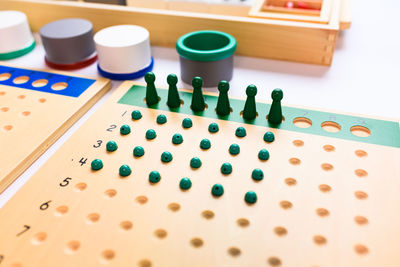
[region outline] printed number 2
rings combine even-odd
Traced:
[[[59,185],[62,187],[64,187],[68,185],[70,181],[71,180],[73,179],[69,177],[65,178]]]
[[[118,125],[111,124],[113,125],[110,125],[107,129],[107,131],[111,132],[118,127],[116,126]]]
[[[99,148],[102,144],[103,141],[101,140],[97,140],[96,143],[98,143],[92,146],[95,148]]]

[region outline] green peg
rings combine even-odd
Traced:
[[[252,178],[256,181],[261,181],[264,177],[263,171],[261,169],[257,168],[256,170],[255,168],[252,172]]]
[[[210,133],[215,133],[219,131],[219,127],[217,123],[213,123],[209,124],[209,125],[208,129]]]
[[[131,131],[131,130],[130,126],[125,124],[126,125],[122,125],[120,128],[120,132],[122,135],[126,135],[130,133]]]
[[[159,102],[159,98],[156,90],[155,83],[154,83],[156,78],[153,72],[147,72],[145,75],[145,80],[147,84],[146,87],[146,102],[148,106],[151,106]]]
[[[181,144],[183,142],[183,138],[181,134],[177,133],[173,135],[172,139],[172,143],[176,145]]]
[[[251,120],[255,119],[257,115],[256,106],[255,96],[257,93],[257,87],[254,85],[249,85],[246,90],[247,99],[246,100],[243,112],[243,118],[247,120]]]
[[[263,141],[270,143],[274,141],[275,139],[275,137],[273,133],[271,132],[266,132],[264,135],[263,139],[265,140]]]
[[[200,168],[202,164],[201,160],[197,157],[193,157],[190,162],[190,167],[191,167],[195,169]]]
[[[214,184],[212,188],[211,192],[213,196],[218,197],[222,196],[224,192],[224,189],[222,185],[220,184]]]
[[[187,190],[191,188],[192,184],[191,180],[189,178],[185,177],[186,178],[182,178],[180,181],[179,185],[182,190]]]
[[[232,173],[232,165],[229,163],[223,163],[221,167],[221,173],[227,175]]]
[[[268,119],[269,123],[274,124],[279,124],[282,122],[283,118],[282,114],[281,101],[283,97],[283,93],[281,89],[278,88],[273,90],[271,96],[273,101],[268,115]]]
[[[144,148],[140,146],[136,146],[133,151],[134,158],[135,157],[142,157],[145,153]]]
[[[150,171],[149,178],[149,182],[153,184],[158,183],[160,181],[161,177],[159,172],[157,171],[152,171],[151,173]]]
[[[120,176],[121,176],[125,177],[130,175],[132,171],[131,172],[131,168],[127,165],[123,165],[119,168],[119,172]]]
[[[228,82],[224,80],[221,80],[218,85],[219,95],[216,109],[216,113],[221,116],[225,116],[229,114],[230,114],[230,105],[228,95],[229,86],[230,87]]]
[[[263,149],[262,148],[259,152],[258,157],[260,160],[265,161],[269,159],[270,155],[268,151],[269,150]]]
[[[148,130],[147,130],[145,135],[146,139],[151,140],[155,139],[157,135],[155,131],[156,130],[150,129]]]
[[[167,105],[171,108],[176,108],[180,106],[181,102],[180,98],[176,84],[177,84],[178,80],[177,76],[174,74],[169,74],[167,78],[167,82],[169,85],[168,94],[168,98]]]
[[[161,161],[165,163],[171,162],[173,158],[172,154],[170,152],[166,151],[162,153],[161,157]]]
[[[133,120],[138,120],[142,118],[142,115],[140,111],[138,110],[134,110],[133,112],[132,110],[131,117]]]
[[[91,162],[91,166],[92,170],[96,170],[95,171],[99,170],[103,168],[103,163],[100,159],[96,159]]]
[[[245,137],[246,135],[246,129],[243,127],[238,127],[235,132],[235,135],[240,138]]]
[[[182,127],[186,129],[191,128],[193,125],[193,123],[191,119],[189,118],[184,118],[182,122]]]
[[[255,192],[253,191],[249,191],[245,194],[245,198],[244,198],[246,203],[250,204],[254,204],[257,200],[257,196]]]
[[[200,148],[204,150],[206,150],[210,148],[211,147],[211,143],[210,140],[206,139],[202,139],[200,143]]]
[[[167,117],[163,114],[161,114],[157,116],[156,121],[158,124],[165,124],[167,121]]]
[[[205,103],[203,95],[202,90],[203,81],[201,77],[194,77],[192,81],[193,90],[192,97],[191,109],[196,112],[199,112],[204,110],[205,108]]]
[[[116,142],[114,141],[111,141],[107,142],[106,146],[106,150],[109,152],[111,152],[116,151],[118,147]]]
[[[229,153],[232,155],[236,155],[240,153],[240,146],[237,144],[231,144],[229,148]]]

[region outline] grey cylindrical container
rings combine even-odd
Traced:
[[[47,24],[40,29],[40,35],[46,54],[45,56],[47,61],[51,63],[65,65],[75,64],[86,60],[95,54],[95,45],[93,39],[93,27],[91,22],[87,20],[76,18],[72,18],[68,19],[64,19],[55,21]]]
[[[206,87],[213,87],[218,85],[219,81],[224,80],[228,81],[232,78],[233,70],[233,56],[237,45],[234,37],[226,33],[218,31],[198,31],[189,33],[179,38],[176,45],[177,52],[180,56],[181,78],[185,83],[191,84],[193,77],[199,76],[203,78],[205,88]]]

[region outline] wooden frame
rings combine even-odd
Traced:
[[[278,20],[233,16],[228,16],[200,13],[143,8],[63,1],[51,2],[32,0],[1,0],[0,9],[9,9],[22,11],[27,14],[32,29],[36,32],[45,24],[58,19],[73,17],[79,17],[87,19],[93,23],[95,32],[109,26],[121,24],[133,24],[145,27],[150,31],[152,45],[161,46],[175,47],[176,41],[180,36],[191,31],[209,29],[224,31],[232,35],[237,39],[238,45],[237,54],[246,56],[295,61],[314,64],[329,65],[331,64],[337,36],[339,31],[341,18],[340,13],[344,12],[342,3],[347,0],[336,0],[337,4],[333,6],[331,19],[328,24]]]

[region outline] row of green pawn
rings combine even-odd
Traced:
[[[281,101],[283,97],[283,93],[281,89],[274,89],[271,94],[272,100],[272,104],[269,111],[268,118],[269,123],[274,124],[280,124],[283,120],[281,104]],[[228,94],[229,88],[229,83],[223,80],[219,82],[218,87],[219,94],[217,103],[216,112],[219,116],[226,116],[230,114],[231,110]],[[192,80],[193,92],[192,94],[191,109],[196,112],[204,111],[206,107],[204,97],[202,91],[203,81],[201,77],[194,77]],[[247,97],[242,114],[243,118],[247,120],[252,120],[256,118],[257,113],[255,97],[257,93],[257,87],[254,85],[249,85],[246,90]],[[171,108],[177,108],[181,105],[181,101],[177,87],[178,78],[174,73],[167,76],[167,82],[169,86],[167,105]],[[145,74],[146,88],[146,102],[148,106],[151,106],[158,103],[160,99],[155,86],[155,75],[151,71]]]

